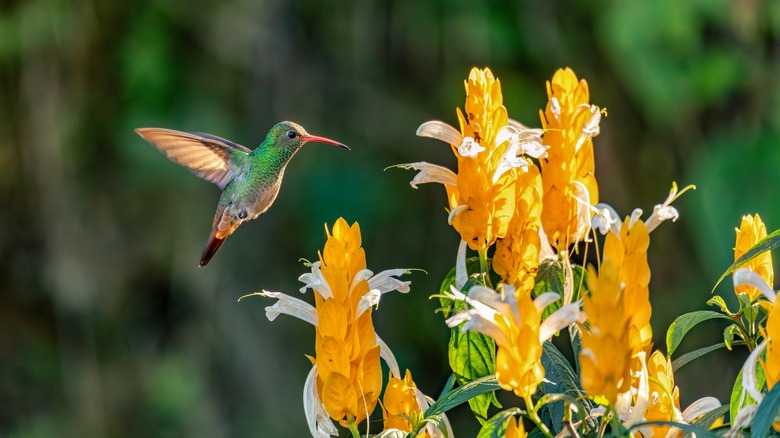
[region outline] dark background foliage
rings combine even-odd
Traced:
[[[400,162],[427,161],[454,167],[455,159],[446,145],[414,136],[417,125],[433,118],[455,123],[455,107],[464,104],[463,82],[472,66],[489,66],[501,80],[510,117],[539,127],[538,111],[546,102],[545,83],[559,67],[570,66],[589,82],[593,102],[609,110],[594,148],[601,198],[626,215],[636,206],[648,211],[665,197],[672,181],[699,186],[677,203],[682,218],[653,232],[650,254],[655,345],[663,350],[666,327],[680,313],[703,308],[715,279],[731,262],[734,232],[742,214],[760,212],[770,230],[779,227],[780,109],[780,3],[757,0],[619,0],[585,2],[433,1],[180,1],[12,0],[0,4],[0,404],[0,435],[18,437],[75,436],[300,436],[306,432],[301,395],[315,336],[309,325],[285,316],[268,323],[260,297],[236,303],[239,296],[262,288],[296,294],[302,258],[314,259],[324,242],[323,225],[341,217],[360,223],[370,268],[416,267],[410,294],[386,296],[375,316],[376,328],[425,392],[436,397],[448,375],[446,349],[448,332],[429,297],[454,262],[458,236],[447,224],[442,187],[409,188],[412,172],[382,169]],[[306,147],[290,164],[279,200],[269,212],[231,237],[206,269],[196,268],[210,225],[219,190],[169,162],[132,132],[135,127],[154,126],[210,132],[255,148],[270,126],[280,120],[298,121],[311,132],[349,143],[351,153],[315,144]],[[725,402],[745,351],[712,353],[677,373],[683,407],[702,395],[713,395]],[[721,340],[723,328],[714,323],[697,328],[680,352]],[[452,415],[459,436],[473,436],[478,425],[463,408]]]

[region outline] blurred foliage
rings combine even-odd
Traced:
[[[437,395],[447,378],[447,330],[429,298],[453,264],[458,237],[446,223],[445,196],[439,187],[408,188],[412,173],[382,169],[397,162],[422,161],[453,164],[452,153],[440,144],[413,136],[418,124],[434,118],[455,122],[455,107],[463,103],[462,82],[471,66],[489,66],[501,80],[510,117],[538,127],[538,111],[546,100],[544,84],[558,67],[569,65],[590,83],[593,102],[610,110],[596,143],[596,166],[603,199],[625,215],[636,206],[649,210],[664,198],[672,180],[699,187],[679,201],[681,220],[654,233],[650,255],[654,332],[657,346],[675,315],[701,308],[716,278],[732,261],[733,230],[744,213],[760,212],[770,230],[780,228],[777,170],[780,166],[780,3],[758,0],[541,2],[407,1],[178,1],[11,0],[0,7],[0,309],[0,435],[16,437],[75,436],[300,436],[306,432],[301,396],[314,334],[305,325],[279,320],[272,327],[264,317],[262,300],[235,301],[240,295],[260,288],[289,291],[299,288],[300,257],[313,259],[324,241],[323,224],[341,216],[361,223],[369,266],[376,270],[405,265],[427,270],[413,275],[412,293],[385,300],[374,324],[425,393]],[[255,148],[270,126],[281,120],[296,120],[312,132],[348,143],[351,153],[310,145],[291,162],[279,200],[269,212],[231,237],[206,270],[196,266],[209,230],[218,189],[170,163],[133,133],[135,127],[154,126],[209,132]],[[715,353],[680,372],[682,406],[705,394],[728,400],[730,378],[714,383],[701,370],[713,364],[736,375],[740,363]],[[454,415],[455,430],[468,437],[477,431],[476,420]],[[720,329],[685,340],[693,347],[719,341]]]

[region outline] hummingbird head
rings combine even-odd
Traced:
[[[285,121],[277,124],[270,130],[267,140],[273,140],[272,143],[291,150],[297,150],[306,143],[311,142],[315,142],[328,144],[349,150],[349,147],[341,143],[326,138],[308,134],[303,127],[293,122]]]

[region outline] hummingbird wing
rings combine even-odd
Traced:
[[[148,142],[156,147],[172,161],[186,167],[200,177],[217,185],[222,189],[241,171],[240,164],[252,150],[227,140],[213,135],[202,133],[190,133],[161,128],[140,128],[135,131]]]

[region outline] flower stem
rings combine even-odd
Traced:
[[[484,282],[487,287],[493,288],[490,278],[488,265],[487,254],[487,248],[480,248],[478,251],[480,266],[480,271],[483,277]]]
[[[538,415],[537,410],[534,406],[533,401],[529,396],[524,399],[528,413],[529,418],[547,438],[553,438],[552,434],[546,426],[541,420]]]
[[[354,421],[350,421],[348,425],[348,430],[350,431],[353,438],[360,438],[360,434],[357,425]]]

